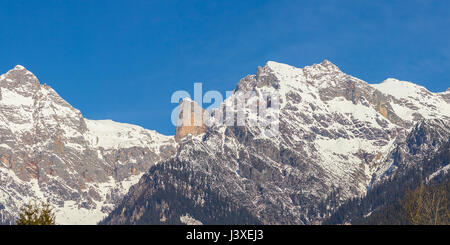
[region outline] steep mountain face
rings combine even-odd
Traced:
[[[326,222],[328,224],[341,224],[345,223],[360,224],[409,224],[407,219],[405,218],[399,202],[408,191],[416,188],[422,183],[429,185],[444,183],[449,183],[450,175],[448,172],[450,159],[450,127],[447,122],[439,119],[431,119],[427,120],[422,120],[413,127],[405,139],[398,143],[396,147],[387,155],[385,166],[389,169],[382,168],[383,172],[379,179],[374,179],[374,184],[371,185],[367,195],[349,201],[343,205],[335,212],[331,216]]]
[[[176,146],[173,137],[163,135],[137,126],[107,121],[86,120],[79,111],[75,109],[58,95],[53,89],[46,85],[42,85],[34,75],[21,66],[16,67],[0,77],[0,223],[13,224],[21,205],[33,200],[43,201],[48,200],[56,210],[57,224],[95,224],[113,209],[130,187],[139,180],[140,176],[156,163],[169,157],[175,152]]]
[[[366,195],[368,189],[380,182],[395,170],[402,160],[402,152],[412,150],[424,157],[432,149],[429,143],[406,149],[411,129],[420,128],[424,119],[441,119],[440,126],[448,124],[450,117],[450,106],[447,93],[433,93],[420,86],[405,82],[389,79],[380,84],[370,84],[346,74],[328,60],[319,64],[300,68],[269,61],[265,67],[259,67],[256,74],[245,77],[238,84],[233,94],[216,109],[211,111],[204,132],[180,135],[176,155],[151,168],[129,192],[124,199],[101,224],[183,224],[186,216],[203,224],[315,224],[320,223],[350,199]],[[265,108],[265,117],[271,119],[262,124],[251,121],[261,115],[251,109],[255,107]],[[228,115],[245,115],[246,124],[239,124],[236,117],[231,125],[220,123],[226,121]],[[246,102],[244,107],[236,106],[241,99]],[[242,93],[251,95],[242,98]],[[267,94],[271,95],[272,100],[266,98]]]
[[[258,67],[257,72],[240,80],[233,94],[216,109],[207,112],[208,118],[200,116],[205,112],[194,102],[185,98],[180,104],[180,120],[175,137],[162,135],[137,126],[109,121],[88,120],[47,85],[42,85],[32,73],[19,65],[0,77],[0,223],[13,224],[21,205],[33,200],[48,200],[55,209],[58,224],[95,224],[107,215],[102,224],[317,224],[341,214],[355,200],[360,203],[371,203],[354,212],[367,214],[382,205],[372,201],[374,193],[382,193],[386,196],[396,196],[386,186],[415,181],[417,176],[428,181],[437,181],[447,178],[448,164],[450,106],[450,90],[440,93],[433,93],[413,83],[389,79],[379,84],[370,84],[346,74],[328,60],[320,64],[299,68],[270,61],[263,67]],[[342,223],[356,215],[343,215],[335,219]]]
[[[187,98],[185,98],[180,102],[179,107],[179,113],[178,111],[179,118],[177,124],[175,138],[178,141],[183,138],[189,134],[194,135],[204,134],[206,129],[204,120],[202,116],[204,110],[195,102]]]
[[[412,168],[418,168],[422,170],[426,169],[430,170],[430,167],[423,164],[433,158],[438,152],[448,150],[447,147],[450,136],[450,128],[447,121],[439,119],[430,119],[418,122],[403,141],[398,143],[394,149],[388,154],[384,164],[385,168],[381,167],[379,171],[381,180],[391,177],[391,173],[400,174]],[[430,171],[437,171],[441,167],[445,167],[446,163],[443,162],[444,166],[434,166]],[[427,174],[431,174],[429,170]]]

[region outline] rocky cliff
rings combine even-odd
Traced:
[[[64,100],[49,85],[41,84],[33,74],[20,65],[0,77],[0,223],[14,223],[19,207],[26,203],[33,200],[50,202],[56,211],[57,224],[94,224],[108,214],[127,191],[130,186],[138,181],[141,175],[157,162],[166,159],[175,152],[175,143],[173,137],[160,134],[137,126],[114,122],[109,120],[99,121],[85,119],[80,112]]]
[[[0,223],[14,223],[19,207],[31,200],[48,200],[55,209],[58,224],[94,224],[101,220],[103,224],[319,224],[331,217],[350,201],[371,195],[377,187],[409,172],[410,167],[428,169],[426,179],[437,179],[448,171],[448,161],[423,166],[442,153],[448,145],[450,113],[449,91],[435,93],[410,82],[389,79],[379,84],[371,84],[346,74],[326,59],[320,64],[299,68],[271,61],[239,81],[232,95],[205,117],[204,110],[191,100],[185,98],[180,102],[179,121],[175,136],[166,136],[137,126],[109,121],[89,120],[58,95],[51,87],[40,83],[32,73],[19,65],[0,77]]]
[[[175,138],[178,141],[188,135],[196,136],[205,133],[206,129],[204,116],[205,110],[199,106],[196,102],[189,99],[190,98],[186,98],[181,100],[179,104],[179,110],[178,115],[179,115],[177,123]]]
[[[223,121],[225,115],[244,114],[247,121],[246,125],[213,123],[206,127],[205,132],[195,137],[185,137],[180,139],[176,154],[171,158],[150,169],[130,191],[121,203],[102,223],[107,224],[180,224],[186,215],[204,224],[222,224],[226,223],[249,224],[318,224],[330,216],[343,204],[352,198],[364,196],[370,188],[393,170],[396,162],[391,160],[397,150],[405,141],[412,129],[419,126],[423,119],[439,119],[448,124],[450,113],[450,106],[443,93],[433,93],[418,85],[393,79],[389,79],[380,84],[371,84],[346,74],[328,60],[320,64],[299,68],[270,61],[263,67],[259,67],[256,74],[245,77],[238,84],[233,94],[212,113],[217,116],[211,120]],[[249,122],[258,116],[251,108],[255,105],[266,109],[267,117],[278,119],[271,123],[262,125]],[[228,105],[243,98],[238,94],[250,92],[251,96],[245,99],[247,106],[242,108]],[[264,95],[269,94],[279,102],[279,108],[274,108]],[[272,126],[278,130],[271,131]]]

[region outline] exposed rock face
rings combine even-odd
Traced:
[[[419,168],[426,168],[426,166],[420,166],[425,162],[430,159],[444,146],[449,143],[450,135],[450,127],[447,121],[439,119],[430,119],[428,120],[423,120],[417,123],[403,140],[397,143],[395,148],[387,155],[384,165],[381,165],[378,171],[378,175],[382,179],[389,178],[398,168],[402,169],[401,173],[412,167]]]
[[[379,84],[370,84],[346,74],[328,60],[319,64],[298,68],[270,61],[263,67],[258,67],[256,74],[247,76],[238,83],[233,95],[212,112],[212,123],[204,124],[203,109],[191,101],[183,100],[180,105],[180,124],[175,137],[165,136],[137,126],[106,121],[87,120],[49,87],[41,84],[32,73],[19,66],[0,77],[0,223],[12,223],[20,206],[30,199],[49,200],[56,209],[58,224],[95,223],[110,213],[102,223],[107,224],[296,224],[317,224],[329,217],[343,204],[352,198],[366,195],[368,189],[412,166],[420,166],[427,157],[436,154],[433,147],[444,148],[448,145],[448,124],[450,120],[450,108],[448,92],[432,93],[420,86],[390,78]],[[245,115],[245,123],[240,125],[235,117],[232,124],[223,124],[229,115]],[[242,99],[240,93],[251,92],[244,107],[228,106]],[[261,114],[254,107],[265,109],[264,116],[273,120],[264,124],[254,122]],[[448,170],[448,163],[438,168],[442,173]],[[273,96],[271,100],[266,99],[267,94]]]
[[[204,111],[196,102],[186,98],[180,102],[179,107],[179,115],[177,124],[176,131],[175,139],[178,141],[183,138],[189,134],[196,136],[205,133],[206,129],[203,115]]]
[[[441,94],[432,93],[420,86],[395,80],[388,80],[380,84],[372,85],[344,73],[328,61],[301,69],[270,61],[265,67],[259,67],[256,75],[249,75],[238,83],[234,95],[227,99],[213,114],[225,115],[224,111],[233,110],[230,114],[245,113],[247,119],[255,118],[255,112],[246,107],[242,109],[225,107],[230,101],[237,100],[239,92],[254,92],[254,96],[246,99],[249,106],[256,104],[267,109],[267,114],[279,118],[278,123],[279,134],[267,134],[266,126],[247,124],[243,126],[216,124],[206,129],[205,133],[196,137],[186,137],[180,140],[176,155],[151,169],[127,195],[122,202],[103,223],[108,224],[179,224],[181,217],[188,213],[196,220],[204,224],[236,223],[241,224],[319,224],[350,198],[366,195],[367,188],[384,177],[393,163],[387,160],[405,139],[413,126],[422,120],[437,118],[449,123],[450,105]],[[270,94],[280,99],[280,110],[273,110],[262,94]],[[214,212],[216,202],[228,208]]]
[[[450,125],[445,121],[438,119],[429,119],[418,122],[411,130],[405,138],[399,140],[394,149],[389,152],[385,159],[385,165],[381,165],[378,171],[381,175],[377,174],[378,178],[374,178],[366,195],[361,198],[352,200],[347,202],[337,209],[325,223],[328,224],[342,224],[346,223],[357,224],[411,224],[403,214],[398,202],[407,191],[417,188],[421,183],[430,184],[449,183],[450,179],[449,166],[450,158]]]
[[[22,66],[18,66],[0,77],[0,203],[3,207],[0,211],[0,223],[13,223],[20,207],[29,200],[50,201],[56,211],[57,223],[63,224],[86,223],[94,224],[109,212],[128,190],[131,185],[137,182],[141,175],[157,162],[166,159],[175,153],[175,143],[173,137],[167,136],[136,126],[108,121],[96,121],[83,118],[82,114],[65,101],[49,86],[40,84],[37,78]]]

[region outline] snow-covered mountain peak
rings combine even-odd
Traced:
[[[266,66],[258,69],[256,76],[247,76],[238,84],[238,88],[243,88],[246,92],[254,89],[280,95],[282,108],[288,104],[289,98],[297,97],[302,99],[302,104],[307,106],[311,104],[320,106],[322,102],[335,101],[338,97],[342,97],[353,106],[359,104],[369,107],[381,116],[398,125],[411,125],[421,119],[432,118],[439,116],[448,119],[450,108],[450,96],[446,93],[432,93],[424,87],[413,83],[392,78],[387,79],[379,84],[371,84],[342,72],[339,68],[328,60],[325,60],[319,64],[298,68],[288,65],[272,61],[267,62]]]
[[[36,79],[37,79],[31,71],[27,70],[24,66],[20,65],[16,65],[14,68],[9,70],[5,75],[5,76],[9,76],[7,75],[12,73],[17,74],[22,74],[29,75],[35,78]]]
[[[326,59],[324,60],[320,63],[322,66],[332,66],[337,67],[335,64],[330,61]]]
[[[306,66],[302,68],[298,68],[290,65],[273,61],[268,61],[264,67],[258,67],[256,75],[250,75],[240,80],[234,92],[241,91],[254,91],[257,89],[263,89],[268,91],[274,89],[283,97],[285,93],[286,93],[293,89],[298,89],[302,91],[308,91],[312,90],[316,91],[318,88],[325,87],[336,86],[338,82],[344,81],[347,75],[342,72],[339,68],[328,60],[325,60],[319,64],[315,64],[311,66]]]
[[[7,90],[14,91],[24,96],[26,96],[35,93],[39,90],[40,85],[39,81],[34,74],[24,68],[23,66],[18,65],[13,69],[9,70],[8,72],[0,76],[0,88],[9,89]]]
[[[282,72],[289,72],[287,73],[297,70],[304,70],[302,69],[311,70],[315,70],[323,72],[329,72],[340,71],[339,67],[334,64],[328,60],[326,59],[319,64],[314,64],[310,66],[306,66],[302,68],[299,68],[286,64],[273,61],[269,61],[266,63],[266,67],[268,67],[275,71]]]
[[[303,69],[307,72],[314,74],[334,73],[339,72],[339,73],[343,72],[339,69],[340,68],[328,60],[325,59],[325,60],[318,64],[314,64],[310,66],[305,66]]]
[[[112,214],[106,223],[119,224],[147,222],[146,220],[169,224],[178,222],[190,213],[204,214],[212,224],[223,222],[222,213],[206,214],[203,210],[216,210],[217,200],[229,200],[250,212],[265,224],[312,224],[319,222],[337,207],[347,200],[364,195],[371,183],[393,166],[388,155],[408,134],[417,122],[427,118],[449,119],[448,105],[440,95],[432,94],[404,98],[392,91],[392,86],[400,85],[420,94],[424,92],[420,87],[393,80],[374,86],[344,73],[335,65],[326,60],[321,63],[300,68],[272,61],[267,62],[264,67],[258,67],[255,75],[248,75],[240,80],[232,96],[228,97],[213,113],[219,120],[226,121],[231,118],[231,123],[208,125],[207,131],[197,126],[198,132],[188,127],[176,127],[179,138],[189,134],[194,135],[201,133],[203,137],[185,137],[178,145],[176,155],[151,169]],[[160,193],[178,193],[164,200],[170,208],[181,202],[190,204],[176,209],[168,216],[161,220]],[[233,102],[247,101],[244,107],[234,105]],[[269,115],[271,120],[260,120],[259,115]],[[438,130],[446,141],[448,131]],[[259,114],[251,108],[255,105],[263,111]],[[273,98],[280,99],[279,111]],[[239,125],[239,113],[246,122]],[[252,223],[248,219],[233,222]],[[417,142],[428,137],[417,137]],[[151,210],[144,214],[139,210]],[[208,223],[196,216],[203,224]],[[242,95],[251,97],[242,99]],[[268,99],[264,95],[274,96]]]
[[[108,120],[95,121],[86,119],[48,86],[40,84],[33,74],[25,69],[15,69],[0,77],[0,187],[0,203],[6,207],[0,211],[0,223],[13,219],[24,200],[48,198],[57,211],[58,223],[95,223],[107,214],[144,172],[160,168],[161,172],[171,170],[184,172],[194,170],[200,174],[188,178],[202,182],[198,186],[209,186],[229,200],[237,200],[268,223],[280,221],[271,210],[283,215],[281,223],[311,223],[325,210],[315,210],[318,204],[330,197],[330,190],[337,190],[339,202],[365,193],[374,173],[383,173],[391,164],[383,160],[402,136],[410,130],[417,121],[429,118],[440,118],[443,126],[450,120],[448,94],[435,94],[415,84],[391,79],[380,84],[372,85],[344,73],[332,63],[326,60],[319,64],[298,68],[270,60],[254,74],[241,79],[235,91],[255,91],[247,101],[266,109],[265,114],[278,119],[274,124],[245,124],[241,126],[218,125],[207,128],[202,120],[199,126],[194,124],[196,103],[186,97],[179,103],[194,106],[179,109],[180,114],[190,114],[177,129],[175,139],[134,125],[118,123]],[[225,106],[240,94],[236,93],[219,106],[217,112],[230,112]],[[275,106],[275,100],[267,100],[262,94],[279,96],[281,100],[280,111]],[[169,175],[158,178],[166,184],[183,174]],[[253,120],[258,112],[246,110],[248,120]],[[142,180],[137,188],[151,190]],[[194,198],[203,204],[204,194]],[[196,193],[185,189],[177,193]],[[182,183],[174,183],[179,187],[191,185]],[[216,113],[223,119],[228,113]],[[207,183],[197,176],[210,178]],[[272,128],[279,132],[273,137]],[[304,200],[312,200],[305,207]],[[190,135],[199,137],[184,137]]]
[[[24,66],[20,65],[16,65],[14,68],[14,70],[26,70],[26,68]]]
[[[417,121],[423,119],[435,118],[450,119],[450,98],[446,94],[440,93],[435,93],[431,92],[424,87],[407,81],[401,81],[397,79],[390,78],[378,84],[368,84],[389,97],[388,100],[395,113],[403,119],[407,121]]]
[[[339,84],[347,81],[349,76],[344,73],[335,65],[327,60],[325,60],[319,64],[315,64],[301,68],[271,61],[267,63],[266,67],[263,70],[274,75],[278,81],[280,86],[275,88],[279,88],[281,93],[283,94],[293,89],[304,91],[309,91],[317,93],[317,89],[340,86]]]
[[[19,66],[0,76],[0,187],[0,203],[4,206],[0,211],[0,224],[14,221],[19,207],[29,200],[49,201],[56,211],[57,223],[63,224],[90,223],[94,224],[100,220],[128,190],[130,186],[137,182],[140,176],[157,162],[172,155],[175,150],[175,142],[172,136],[164,136],[155,131],[147,130],[137,126],[109,121],[97,121],[85,119],[80,112],[62,98],[48,85],[41,85],[38,79],[31,72]]]
[[[392,83],[401,82],[401,81],[395,78],[386,78],[385,80],[380,83]]]
[[[408,81],[403,81],[393,78],[389,78],[378,84],[371,84],[372,87],[374,87],[384,93],[387,94],[391,95],[397,98],[401,98],[414,97],[418,95],[428,94],[432,93],[429,91],[424,87],[413,83]]]
[[[318,69],[324,72],[341,72],[340,68],[336,65],[330,61],[326,59],[319,64],[315,64],[310,67],[312,67],[316,69]]]
[[[270,68],[274,70],[283,70],[292,69],[296,69],[296,67],[286,64],[278,62],[272,61],[267,61],[265,66]]]

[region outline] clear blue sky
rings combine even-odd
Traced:
[[[41,82],[49,84],[66,100],[81,111],[85,117],[93,119],[109,119],[136,124],[168,134],[174,134],[174,129],[170,122],[170,114],[175,105],[170,103],[170,97],[173,92],[180,89],[193,91],[193,82],[203,82],[204,90],[231,91],[242,76],[255,73],[257,66],[272,60],[301,67],[328,59],[339,66],[344,72],[370,82],[379,82],[389,77],[416,82],[435,92],[447,89],[450,85],[450,1],[414,0],[386,0],[274,1],[186,1],[165,1],[65,0],[2,0],[0,8],[0,74],[19,64],[23,65],[37,75]]]

